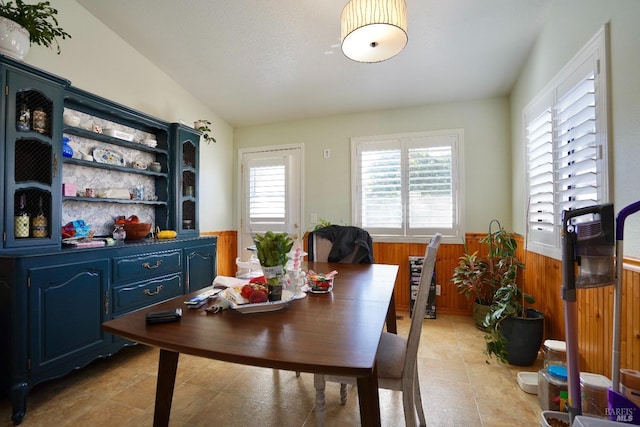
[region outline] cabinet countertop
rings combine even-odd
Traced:
[[[57,251],[52,251],[49,249],[45,252],[34,249],[17,250],[6,253],[1,253],[0,258],[31,257],[41,257],[44,255],[56,255],[66,253],[88,252],[92,251],[119,250],[130,248],[144,247],[147,246],[150,250],[161,250],[165,247],[169,247],[173,244],[185,244],[201,242],[206,243],[211,241],[217,239],[217,236],[211,236],[205,235],[203,236],[179,237],[172,239],[157,239],[151,238],[134,241],[126,241],[122,243],[117,243],[113,245],[109,245],[93,247],[85,247],[79,248],[64,245]]]

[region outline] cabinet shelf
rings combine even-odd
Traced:
[[[167,173],[150,171],[151,170],[145,170],[128,167],[118,166],[104,163],[100,163],[93,161],[63,157],[63,163],[102,169],[115,170],[123,172],[143,175],[160,177],[167,178],[168,174]]]
[[[23,139],[40,140],[45,141],[50,143],[52,139],[49,135],[42,133],[30,130],[31,131],[16,131],[16,139]]]
[[[168,154],[168,150],[157,147],[150,147],[140,143],[128,141],[102,134],[91,131],[81,128],[64,126],[63,133],[69,134],[110,144],[133,149],[144,152],[164,154]]]
[[[62,201],[73,201],[80,202],[101,203],[99,202],[108,203],[133,204],[152,205],[160,206],[167,205],[167,201],[156,200],[158,201],[149,200],[127,199],[104,198],[94,197],[90,198],[86,197],[63,196]]]

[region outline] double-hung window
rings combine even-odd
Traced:
[[[606,26],[585,46],[523,111],[528,174],[527,178],[528,200],[528,249],[555,258],[561,258],[561,244],[562,212],[603,203],[609,202],[607,125]]]
[[[439,232],[457,242],[463,234],[461,177],[462,169],[461,158],[463,133],[461,129],[451,130],[352,138],[352,181],[353,223],[365,229],[378,241],[424,241],[424,237]]]

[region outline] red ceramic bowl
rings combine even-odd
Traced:
[[[125,240],[131,241],[140,240],[146,237],[150,232],[152,224],[150,223],[125,223],[124,227],[126,234]]]

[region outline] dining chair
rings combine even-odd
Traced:
[[[383,332],[376,356],[376,364],[379,388],[402,391],[405,422],[408,427],[416,425],[416,411],[418,416],[420,426],[427,426],[422,405],[417,366],[417,354],[424,318],[423,314],[427,305],[432,277],[434,272],[437,252],[440,244],[441,234],[437,232],[427,247],[408,337],[408,339],[392,333]],[[356,377],[347,377],[318,374],[314,374],[314,386],[316,390],[316,424],[320,427],[324,426],[325,416],[325,386],[327,381],[340,383],[340,402],[344,405],[347,399],[347,384],[356,384]]]
[[[368,232],[361,228],[353,226],[331,225],[309,232],[307,238],[307,253],[309,261],[322,262],[359,263],[374,263],[372,238]],[[296,370],[296,376],[300,377],[300,372]]]
[[[308,261],[327,262],[352,263],[366,263],[370,264],[374,263],[373,248],[373,243],[370,235],[366,230],[353,226],[331,225],[309,232],[307,242]]]

